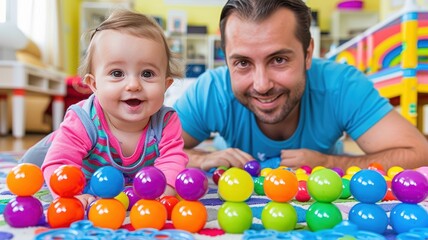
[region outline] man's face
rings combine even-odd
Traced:
[[[288,9],[280,8],[271,16],[261,22],[255,22],[240,18],[237,14],[230,15],[227,22],[225,31],[226,41],[225,49],[228,66],[230,70],[232,89],[237,99],[254,113],[260,123],[275,124],[286,120],[294,110],[299,104],[305,88],[305,71],[311,66],[312,46],[308,49],[306,60],[301,44],[295,36],[296,19],[293,13]]]

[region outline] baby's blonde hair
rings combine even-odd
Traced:
[[[157,23],[154,19],[143,14],[124,9],[120,9],[112,12],[110,16],[95,29],[91,31],[90,43],[86,51],[85,55],[79,68],[79,73],[82,77],[88,74],[92,73],[91,65],[93,56],[93,49],[96,42],[92,41],[97,32],[109,29],[124,32],[138,37],[147,38],[156,41],[161,41],[163,44],[166,52],[168,63],[166,71],[166,77],[181,78],[183,77],[183,68],[178,58],[170,49],[167,43],[166,38],[161,27]]]

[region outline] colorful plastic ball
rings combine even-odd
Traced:
[[[389,168],[387,172],[387,176],[388,176],[392,179],[395,175],[405,170],[404,169],[404,168],[397,166],[392,166],[394,167]]]
[[[393,207],[390,213],[390,224],[395,232],[399,234],[401,233],[408,232],[412,229],[417,228],[428,228],[428,213],[423,207],[418,204],[406,203],[400,203]]]
[[[212,178],[213,182],[217,185],[218,185],[218,182],[221,176],[226,170],[219,168],[217,168],[213,173]]]
[[[349,180],[350,181],[351,180],[353,175],[346,174],[341,178]]]
[[[24,228],[29,227],[36,226],[40,219],[43,215],[43,208],[41,202],[37,198],[30,196],[17,196],[9,201],[5,207],[3,213],[4,219],[9,226],[16,228]]]
[[[384,168],[380,163],[374,162],[372,164],[371,162],[368,166],[368,169],[373,170],[375,170],[381,172],[385,172]]]
[[[162,171],[157,168],[153,166],[146,166],[141,169],[136,175],[134,179],[133,185],[134,191],[140,198],[151,200],[157,199],[159,197],[163,194],[165,190],[167,185],[165,176]]]
[[[379,234],[383,234],[386,230],[388,225],[388,217],[384,209],[377,204],[365,203],[358,203],[352,207],[349,213],[348,217],[351,222],[357,225],[359,230],[374,232]]]
[[[115,197],[113,198],[115,199],[122,203],[125,209],[128,209],[129,205],[129,201],[130,203],[128,196],[122,191]]]
[[[299,168],[303,169],[306,173],[307,175],[308,173],[308,175],[312,173],[312,168],[310,166],[304,165]]]
[[[332,202],[336,200],[341,196],[342,190],[342,179],[337,173],[330,169],[324,168],[312,173],[309,177],[307,182],[307,186],[309,193],[316,201],[321,202],[328,203]]]
[[[136,195],[132,186],[127,186],[123,191],[127,196],[129,201],[129,205],[128,206],[127,211],[130,211],[132,207],[137,201],[141,199],[137,194]]]
[[[244,170],[236,167],[232,167],[225,172],[223,174],[219,180],[218,187],[218,193],[223,200],[233,202],[242,202],[247,200],[252,195],[254,187],[254,183],[252,178],[250,174]]]
[[[262,211],[261,218],[262,223],[265,229],[280,231],[290,231],[294,229],[296,225],[297,221],[297,215],[296,211],[293,206],[289,203],[285,202],[277,202],[271,201],[265,205]]]
[[[416,169],[415,170],[419,172],[423,175],[424,175],[427,180],[428,180],[428,166],[422,166],[424,167],[420,167]]]
[[[261,171],[261,167],[260,163],[256,160],[250,160],[252,161],[248,161],[244,166],[244,170],[246,170],[251,176],[255,177],[259,176]]]
[[[375,203],[383,199],[387,191],[387,185],[385,180],[381,174],[377,170],[364,169],[354,174],[350,182],[350,189],[351,193],[355,199],[361,202],[366,203]]]
[[[267,176],[268,173],[274,169],[271,168],[262,168],[260,174],[260,176]]]
[[[344,172],[341,168],[337,167],[333,167],[335,168],[330,169],[336,172],[336,174],[337,172],[339,176],[342,177],[346,174]]]
[[[77,198],[73,197],[67,198],[69,197],[59,197],[52,202],[49,206],[47,210],[47,220],[51,228],[69,228],[70,224],[76,221],[84,219],[85,209],[81,202]]]
[[[324,169],[326,168],[323,166],[317,166],[313,168],[311,172],[311,174],[316,172],[317,171]]]
[[[117,169],[112,166],[103,166],[95,171],[91,178],[90,183],[90,187],[92,192],[97,196],[101,198],[113,198],[119,194],[124,188],[125,180],[123,175],[121,171]]]
[[[307,182],[305,181],[299,181],[298,184],[298,191],[295,197],[296,200],[300,202],[306,202],[310,200],[311,198],[307,189]]]
[[[27,163],[22,163],[12,168],[8,174],[6,178],[6,183],[9,190],[14,194],[18,196],[33,196],[36,192],[40,190],[43,185],[44,180],[43,175],[41,169],[37,166],[33,164]]]
[[[419,203],[423,201],[428,195],[428,180],[420,172],[413,170],[405,170],[393,176],[391,188],[394,194],[397,199],[402,202],[407,203]]]
[[[177,175],[175,183],[175,189],[178,195],[183,199],[190,201],[195,201],[201,198],[207,193],[208,189],[208,180],[205,174],[201,169],[195,168],[187,168],[182,171]]]
[[[361,170],[361,168],[357,166],[352,166],[350,167],[345,171],[345,175],[353,175]]]
[[[298,189],[298,182],[297,178],[294,173],[287,170],[281,169],[275,169],[270,172],[266,177],[264,181],[264,190],[267,197],[274,201],[279,202],[287,202],[293,199],[297,193]]]
[[[72,197],[81,194],[86,185],[86,181],[85,176],[81,169],[75,166],[71,165],[62,165],[54,171],[50,178],[49,183],[51,188],[53,192],[62,197]]]
[[[332,203],[314,202],[308,209],[306,213],[306,221],[308,226],[311,231],[316,231],[328,229],[331,229],[342,221],[342,216],[340,211],[337,206]]]
[[[130,217],[131,225],[136,229],[150,228],[161,229],[165,225],[167,218],[167,211],[165,207],[159,202],[155,200],[141,199],[135,203],[130,212]]]
[[[297,180],[300,181],[307,181],[309,177],[309,175],[305,173],[297,173],[296,176]]]
[[[170,220],[171,220],[172,211],[175,206],[180,200],[177,198],[173,196],[162,196],[164,197],[160,198],[159,202],[166,208],[167,212],[167,219]]]
[[[102,198],[95,201],[91,207],[88,214],[88,219],[92,222],[94,226],[102,228],[107,228],[115,230],[120,228],[125,220],[126,214],[126,210],[121,202],[113,198],[108,198],[102,199]]]
[[[184,230],[193,233],[199,232],[205,225],[208,217],[207,211],[205,207],[201,202],[197,201],[191,201],[183,200],[176,204],[172,212],[171,218],[173,225],[176,229]]]
[[[339,198],[342,199],[347,199],[351,196],[350,185],[350,180],[343,178],[342,179],[342,192]]]
[[[387,191],[383,199],[381,200],[384,201],[388,201],[397,200],[393,193],[391,188],[392,184],[390,180],[388,182],[388,180],[386,181],[387,185]]]
[[[227,233],[238,234],[242,234],[246,230],[250,228],[252,224],[253,217],[251,209],[245,202],[224,202],[218,210],[217,215],[218,222],[221,228]]]
[[[265,176],[259,176],[254,179],[254,192],[258,195],[263,196],[265,195],[264,188],[264,184]]]

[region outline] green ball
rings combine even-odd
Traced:
[[[279,231],[289,231],[294,230],[297,223],[297,213],[293,206],[290,203],[276,202],[271,201],[263,208],[261,216],[261,220],[263,225],[265,229],[269,229]]]
[[[307,188],[309,193],[315,200],[319,202],[330,203],[336,200],[341,196],[342,190],[342,178],[334,171],[330,169],[324,168],[312,173],[309,177],[307,181]]]
[[[218,222],[220,226],[225,232],[229,233],[240,234],[247,230],[251,227],[253,217],[251,209],[245,202],[224,202],[221,206],[218,211],[217,218],[218,216]]]
[[[256,194],[263,196],[265,195],[263,181],[264,183],[265,176],[260,176],[254,179],[254,190]]]
[[[350,185],[350,180],[343,178],[342,179],[342,193],[340,197],[340,199],[347,199],[351,196]]]
[[[342,222],[342,216],[340,211],[337,206],[331,203],[314,202],[308,209],[306,213],[306,219],[307,225],[311,231],[316,231],[328,229],[331,229],[341,222]]]

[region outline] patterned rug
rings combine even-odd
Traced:
[[[17,160],[21,155],[18,153],[0,153],[0,236],[1,240],[4,233],[14,234],[14,239],[34,239],[36,232],[40,231],[40,227],[36,227],[21,229],[15,229],[8,226],[3,217],[2,213],[6,205],[11,199],[15,197],[7,188],[5,181],[7,175],[12,168],[17,165]],[[207,176],[210,181],[210,187],[208,193],[200,200],[206,207],[208,214],[208,219],[204,229],[197,234],[194,234],[195,239],[242,239],[243,235],[237,234],[228,234],[221,230],[217,220],[217,212],[223,201],[218,198],[216,186],[212,181],[211,176]],[[261,215],[263,208],[270,200],[264,196],[253,195],[246,203],[251,207],[253,214],[253,219],[252,230],[260,231],[264,229],[261,220]],[[305,217],[306,211],[313,202],[301,203],[293,200],[291,203],[296,210],[298,217],[298,223],[295,229],[306,229]],[[338,200],[334,202],[341,212],[344,220],[348,219],[348,214],[350,210],[357,202],[351,199],[346,200]],[[44,187],[34,196],[41,201],[45,211],[52,200],[52,198],[46,186],[42,186]],[[387,213],[399,202],[392,201],[390,202],[383,202],[379,204]],[[387,235],[387,239],[395,239],[390,230]],[[123,223],[129,225],[129,216]],[[424,202],[424,207],[428,209],[428,203]]]

